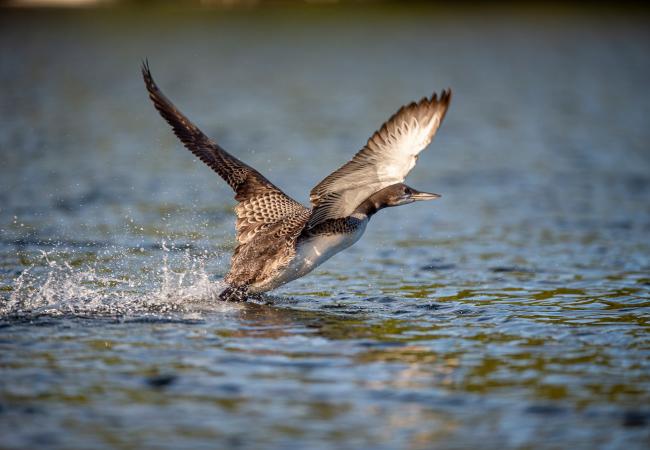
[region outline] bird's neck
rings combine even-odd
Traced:
[[[373,216],[376,212],[385,207],[385,203],[381,202],[379,197],[373,194],[358,206],[353,213],[352,216],[359,218],[367,217],[368,219]]]

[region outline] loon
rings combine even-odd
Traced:
[[[446,114],[451,98],[451,90],[446,90],[402,107],[372,135],[365,145],[351,160],[329,175],[310,191],[311,209],[292,199],[255,169],[236,158],[208,137],[195,125],[163,94],[154,81],[147,61],[142,64],[142,73],[149,96],[158,112],[169,124],[184,146],[225,180],[235,192],[236,232],[237,245],[232,256],[230,268],[224,280],[228,287],[219,296],[221,300],[241,301],[276,288],[305,275],[336,254],[354,244],[363,234],[370,218],[378,211],[384,208],[439,198],[438,194],[417,191],[402,182],[415,165],[420,152],[428,146]]]

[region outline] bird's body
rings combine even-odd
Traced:
[[[342,219],[334,219],[313,231],[308,231],[298,237],[294,244],[290,246],[292,255],[289,263],[259,284],[252,284],[249,291],[253,293],[262,292],[273,289],[303,276],[310,272],[336,254],[349,247],[359,240],[366,228],[368,218],[359,219],[352,217]]]
[[[228,286],[220,298],[231,300],[244,300],[248,294],[259,294],[276,288],[305,275],[336,254],[352,245],[363,235],[369,220],[378,210],[419,200],[429,200],[440,196],[417,191],[403,184],[404,177],[414,166],[420,151],[428,145],[445,115],[451,96],[450,91],[444,91],[439,98],[434,95],[403,107],[384,124],[368,141],[365,147],[355,155],[353,159],[328,176],[311,191],[310,198],[313,208],[309,209],[289,197],[256,170],[237,159],[208,138],[173,105],[158,88],[145,63],[143,74],[149,94],[156,108],[188,149],[220,175],[235,191],[237,221],[236,226],[238,244],[232,257],[230,269],[224,280]]]

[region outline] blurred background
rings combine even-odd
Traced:
[[[0,448],[475,448],[645,448],[650,439],[650,127],[650,16],[647,9],[630,4],[341,1],[172,1],[11,0],[0,5]],[[214,300],[234,245],[234,202],[228,186],[180,145],[147,98],[139,70],[145,57],[159,86],[204,132],[306,205],[310,188],[351,157],[399,106],[450,86],[455,94],[445,123],[406,181],[415,188],[443,194],[439,201],[380,212],[358,243],[308,276],[277,290],[268,305],[223,305]]]

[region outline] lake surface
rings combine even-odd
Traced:
[[[57,12],[4,11],[0,16],[0,157],[0,448],[267,448],[288,449],[647,448],[650,437],[650,35],[647,18],[603,13],[520,13],[387,8],[367,9],[316,8],[212,12],[93,11]],[[184,150],[148,102],[138,68],[146,56],[160,86],[205,132],[306,205],[310,188],[350,157],[399,105],[451,86],[455,92],[452,107],[438,135],[407,180],[415,188],[442,194],[442,200],[380,211],[359,242],[306,277],[283,287],[258,304],[226,304],[216,300],[234,243],[233,199],[225,183]]]

